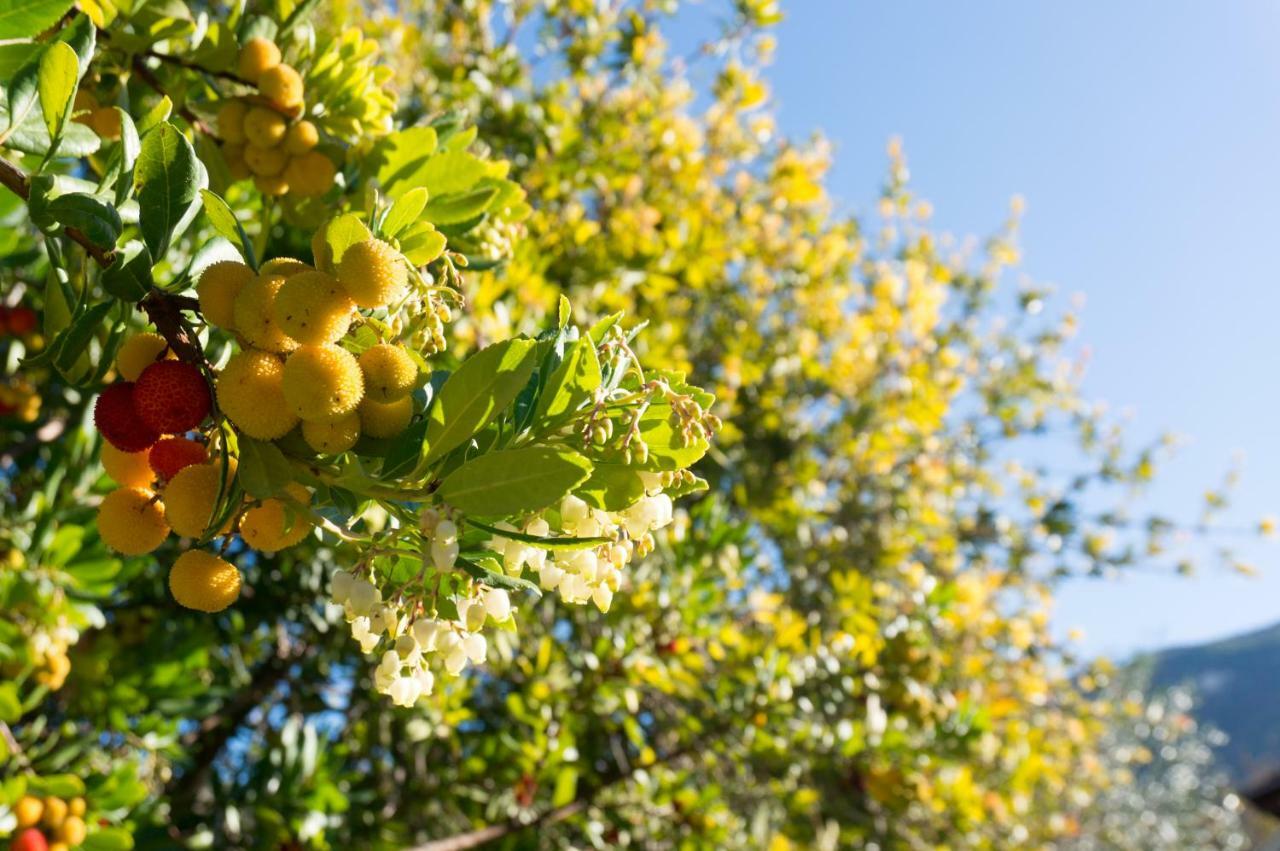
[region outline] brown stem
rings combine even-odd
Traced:
[[[182,311],[200,312],[198,299],[187,296],[176,295],[153,289],[138,304],[180,360],[197,365],[207,365],[200,341],[192,333]]]
[[[186,69],[216,77],[247,86],[254,86],[249,81],[231,72],[213,70],[173,55],[161,53],[148,49],[143,55],[150,58],[154,58],[162,62],[175,65]]]
[[[30,202],[30,183],[27,175],[7,160],[0,158],[0,183],[15,193],[25,202]],[[103,268],[109,268],[114,260],[114,251],[102,248],[94,243],[78,229],[71,227],[64,227],[64,232],[68,238],[81,245],[92,258]]]

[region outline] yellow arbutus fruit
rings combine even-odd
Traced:
[[[126,381],[136,381],[144,369],[156,361],[168,345],[166,340],[158,334],[151,332],[142,332],[127,339],[121,346],[116,356],[117,373]],[[171,351],[167,357],[173,358]]]
[[[225,330],[235,330],[234,304],[243,287],[255,277],[252,268],[238,261],[224,260],[213,263],[202,271],[196,286],[201,312],[206,321]]]
[[[359,405],[359,413],[363,433],[376,438],[389,438],[400,434],[408,425],[412,418],[414,409],[412,396],[405,396],[397,400],[387,403],[378,402],[367,398]]]
[[[356,357],[334,344],[300,346],[288,359],[284,368],[284,396],[293,412],[304,421],[319,422],[334,422],[353,412],[363,397],[363,379]]]
[[[185,608],[208,613],[215,613],[224,610],[238,599],[241,587],[241,578],[238,570],[227,561],[203,550],[189,550],[178,557],[169,573],[169,588],[175,600]]]
[[[263,72],[258,80],[259,91],[277,106],[285,110],[295,110],[303,105],[304,95],[304,85],[300,74],[290,65],[281,63]]]
[[[87,835],[87,829],[84,821],[81,817],[74,815],[69,815],[63,822],[58,831],[58,838],[69,847],[76,847],[83,843]]]
[[[264,148],[271,148],[280,144],[284,138],[287,131],[285,118],[273,110],[263,107],[253,107],[247,112],[244,123],[244,130],[245,140],[250,146]]]
[[[282,331],[302,344],[316,345],[336,342],[347,332],[355,307],[337,280],[321,272],[310,271],[297,274],[287,279],[277,295],[275,302],[275,318]]]
[[[266,177],[276,176],[283,172],[288,158],[280,147],[265,148],[251,145],[245,148],[243,155],[247,166],[254,175]]]
[[[311,197],[324,194],[333,186],[336,176],[336,167],[328,156],[318,151],[311,151],[290,159],[284,171],[284,176],[290,186],[293,193],[303,197]]]
[[[263,195],[274,197],[282,196],[288,193],[289,189],[289,185],[286,179],[282,176],[253,175],[253,181],[255,186]]]
[[[149,464],[149,450],[132,453],[125,452],[104,441],[101,452],[101,462],[108,476],[122,486],[136,488],[149,488],[156,477]]]
[[[275,43],[263,37],[255,37],[244,44],[239,52],[237,65],[239,76],[252,83],[257,83],[264,72],[278,65],[281,60],[281,51]]]
[[[305,538],[312,526],[303,509],[293,506],[278,498],[271,497],[245,511],[240,522],[240,533],[247,545],[260,552],[271,553],[293,546]],[[304,507],[308,504],[311,496],[304,486],[292,482],[285,489],[293,501]]]
[[[300,120],[289,126],[285,136],[284,145],[285,151],[292,156],[298,156],[308,153],[319,143],[319,134],[315,125],[307,120]]]
[[[66,801],[58,797],[50,796],[45,798],[42,822],[45,826],[54,829],[59,828],[67,816],[69,807]]]
[[[267,352],[248,350],[234,355],[223,368],[216,381],[216,393],[219,406],[238,428],[250,437],[262,440],[272,440],[284,436],[297,424],[298,419],[286,402],[283,390],[284,365],[278,357]]]
[[[382,240],[373,238],[352,245],[345,251],[338,265],[337,276],[352,299],[359,306],[365,308],[383,307],[404,297],[407,285],[407,272],[404,259],[398,251]]]
[[[274,304],[280,290],[286,280],[284,276],[275,274],[261,274],[247,282],[235,299],[234,306],[235,328],[253,347],[269,351],[282,353],[292,351],[298,344],[283,332],[275,321]]]
[[[217,127],[220,138],[225,142],[232,143],[242,143],[246,141],[245,130],[245,120],[249,107],[244,101],[232,99],[223,103],[217,114]]]
[[[381,343],[364,351],[359,357],[359,363],[364,376],[366,396],[378,402],[389,402],[403,397],[412,391],[417,382],[418,374],[417,365],[403,346]]]
[[[313,267],[297,259],[288,257],[278,257],[265,261],[260,268],[261,274],[269,274],[282,276],[288,278],[303,272],[316,271]]]
[[[211,463],[187,466],[178,471],[163,490],[166,520],[174,532],[183,537],[198,538],[204,535],[212,522],[222,484],[223,466],[219,460]],[[227,471],[229,476],[234,473],[234,467]]]
[[[352,413],[331,423],[306,422],[302,423],[302,434],[308,445],[317,452],[323,454],[339,454],[352,448],[359,439],[361,432],[361,419],[358,413]]]
[[[154,492],[147,488],[137,487],[122,487],[106,495],[99,506],[97,520],[99,534],[105,544],[114,551],[124,555],[140,555],[156,550],[168,535],[170,530],[165,518],[165,506],[157,500]]]
[[[24,795],[13,807],[13,814],[17,821],[17,828],[27,828],[38,824],[43,814],[44,804],[42,800],[30,795]]]

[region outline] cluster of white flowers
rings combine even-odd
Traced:
[[[376,688],[399,706],[411,706],[432,692],[436,678],[430,666],[433,656],[448,674],[458,676],[468,664],[484,664],[489,645],[482,631],[487,623],[505,624],[514,614],[508,591],[477,582],[448,601],[456,611],[456,619],[423,615],[419,599],[404,605],[383,599],[382,590],[367,576],[340,570],[331,579],[331,599],[343,611],[352,635],[366,655],[382,652],[374,676]],[[517,577],[526,567],[537,574],[543,590],[556,590],[563,601],[574,604],[593,602],[602,611],[608,611],[622,578],[621,570],[635,557],[647,554],[654,546],[653,532],[673,522],[672,498],[662,492],[663,478],[646,475],[646,495],[627,510],[612,513],[594,509],[578,497],[567,495],[559,506],[559,536],[606,539],[599,546],[551,551],[532,542],[496,535],[488,546],[502,557],[504,571]],[[424,560],[442,575],[454,570],[461,550],[457,525],[437,508],[427,508],[420,517]],[[535,517],[524,524],[523,535],[549,539],[552,528],[546,517]],[[500,530],[517,534],[516,526],[499,524]]]
[[[42,658],[65,655],[71,645],[76,644],[79,638],[79,632],[76,628],[69,625],[64,617],[59,617],[56,625],[50,630],[40,629],[33,634],[30,640],[31,649],[36,656]]]
[[[647,554],[654,547],[653,532],[670,524],[674,518],[671,498],[659,490],[621,512],[611,513],[592,508],[586,502],[572,495],[566,496],[559,506],[560,530],[565,536],[585,538],[602,537],[610,541],[597,547],[550,552],[531,543],[496,536],[489,546],[503,555],[506,572],[517,575],[526,567],[538,573],[541,589],[557,591],[562,601],[571,604],[584,604],[591,600],[603,613],[608,611],[621,580],[621,571],[635,556]],[[551,526],[545,518],[539,517],[527,522],[524,531],[528,536],[547,537]],[[514,527],[504,524],[503,530],[515,531]]]
[[[447,672],[456,676],[470,663],[481,664],[487,659],[488,644],[481,631],[488,620],[501,624],[511,618],[513,611],[508,593],[504,589],[480,587],[474,596],[456,597],[452,600],[458,614],[455,620],[427,617],[413,618],[398,607],[383,601],[380,589],[367,578],[339,570],[331,577],[332,602],[342,606],[353,636],[366,654],[373,654],[386,639],[387,644],[374,675],[377,691],[388,695],[396,705],[408,707],[433,691],[435,677],[429,665],[432,654],[438,656]],[[455,564],[459,550],[456,525],[433,515],[428,522],[431,559],[439,570],[448,570]]]

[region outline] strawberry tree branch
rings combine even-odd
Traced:
[[[30,202],[30,183],[26,174],[7,160],[0,158],[0,183],[11,190],[25,202]],[[114,260],[114,251],[105,249],[95,244],[81,231],[72,227],[65,227],[64,232],[68,238],[81,245],[102,269],[110,267]]]

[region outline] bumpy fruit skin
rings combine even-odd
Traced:
[[[44,805],[42,799],[29,795],[24,795],[13,805],[13,813],[17,821],[17,827],[22,828],[31,827],[39,823],[43,813]]]
[[[69,811],[71,815],[81,817],[85,815],[87,808],[86,800],[82,797],[75,797],[69,801]]]
[[[302,427],[302,434],[308,445],[317,452],[323,454],[340,454],[352,448],[359,439],[361,432],[361,422],[358,412],[352,414],[330,423],[303,422]]]
[[[124,555],[140,555],[156,550],[168,535],[170,530],[165,518],[165,506],[154,499],[155,495],[151,490],[144,488],[122,487],[106,495],[100,504],[97,516],[99,534],[105,544],[114,551]]]
[[[221,484],[223,471],[221,462],[216,462],[185,467],[172,478],[164,489],[163,494],[167,522],[174,532],[182,537],[197,538],[203,536],[212,522]]]
[[[137,381],[144,369],[156,361],[167,346],[165,339],[157,333],[143,332],[130,337],[121,346],[116,357],[117,371],[125,381]],[[172,352],[168,357],[173,357]]]
[[[278,257],[265,261],[260,268],[261,274],[268,274],[282,276],[286,278],[305,272],[315,271],[313,267],[297,259],[288,257]]]
[[[251,173],[258,176],[269,177],[280,175],[285,167],[287,158],[283,150],[279,147],[265,148],[249,145],[244,152],[244,159]]]
[[[56,829],[62,824],[67,815],[69,808],[67,802],[57,797],[51,796],[44,799],[44,811],[42,822],[45,826]]]
[[[290,65],[281,63],[263,72],[258,80],[259,91],[281,109],[288,110],[295,110],[303,105],[304,93],[303,81],[299,73]]]
[[[125,487],[149,488],[156,476],[149,463],[149,451],[130,453],[123,452],[108,443],[104,443],[101,452],[101,462],[107,474],[112,480]]]
[[[281,52],[275,44],[266,38],[256,37],[245,43],[240,50],[237,64],[239,76],[252,83],[257,83],[263,72],[279,64],[281,60]]]
[[[285,119],[278,113],[273,110],[263,107],[252,107],[245,116],[244,129],[245,137],[248,145],[263,148],[272,148],[280,144],[284,138],[287,131]]]
[[[326,154],[314,150],[290,159],[284,171],[284,177],[289,183],[293,193],[302,197],[313,197],[322,195],[333,186],[336,176],[336,167]]]
[[[246,544],[262,553],[273,553],[297,544],[308,534],[312,527],[307,517],[278,498],[269,498],[244,512],[240,525],[240,533]],[[289,495],[296,503],[306,506],[312,497],[306,488],[297,483],[292,483],[285,488]]]
[[[199,550],[190,550],[180,555],[170,570],[169,577],[169,588],[175,600],[183,607],[208,613],[215,613],[224,610],[238,598],[241,587],[241,577],[236,568],[228,562],[210,553]]]
[[[373,308],[385,306],[403,297],[407,286],[407,273],[402,256],[387,243],[375,238],[351,245],[345,252],[338,265],[337,276],[354,302],[362,308]]]
[[[179,434],[195,428],[210,414],[212,400],[209,385],[200,369],[194,365],[178,361],[159,361],[147,367],[136,382],[133,394],[134,405],[140,418],[150,427],[163,434]]]
[[[275,274],[260,274],[245,284],[234,303],[235,329],[253,346],[263,350],[282,353],[291,351],[298,345],[280,329],[274,318],[274,303],[285,280],[283,276]]]
[[[299,120],[291,125],[287,130],[284,144],[285,152],[292,156],[299,156],[308,152],[319,143],[319,135],[316,127],[312,122],[305,120]]]
[[[336,342],[347,332],[355,307],[340,284],[333,278],[321,272],[310,271],[298,273],[287,279],[277,295],[274,305],[276,322],[283,332],[303,345],[316,345]]]
[[[287,403],[283,391],[284,366],[276,356],[265,352],[248,350],[234,355],[223,369],[216,382],[217,400],[222,411],[248,436],[262,440],[274,440],[287,434],[299,421]]]
[[[224,260],[211,264],[202,271],[197,283],[197,291],[202,315],[209,323],[229,331],[235,328],[234,308],[235,300],[245,285],[255,277],[253,270],[247,265],[238,261]]]
[[[147,449],[159,439],[159,433],[140,418],[134,404],[134,382],[118,382],[107,387],[95,403],[94,415],[95,425],[107,441],[123,452],[137,452]]]
[[[180,437],[163,438],[155,444],[148,453],[149,465],[156,475],[165,480],[170,479],[185,467],[204,463],[209,459],[204,445],[196,441]]]
[[[388,403],[382,403],[366,398],[358,407],[363,433],[373,438],[389,438],[400,434],[407,426],[412,418],[414,409],[412,396],[406,396]]]
[[[359,357],[359,363],[364,376],[366,396],[374,401],[386,403],[403,397],[410,393],[416,384],[418,376],[418,367],[403,346],[380,343],[365,350]]]
[[[275,176],[253,175],[253,182],[258,191],[267,196],[276,197],[283,196],[289,192],[289,185],[287,179],[283,176]]]
[[[223,103],[217,114],[217,126],[219,135],[223,141],[231,143],[242,143],[246,141],[244,130],[245,117],[248,111],[248,106],[244,101],[232,99]]]
[[[333,422],[353,412],[363,397],[363,381],[357,360],[351,353],[335,345],[334,344],[302,346],[290,356],[284,367],[284,395],[292,411],[302,420],[313,422]]]
[[[27,828],[17,835],[10,844],[10,851],[49,851],[49,846],[41,831],[35,828]]]

